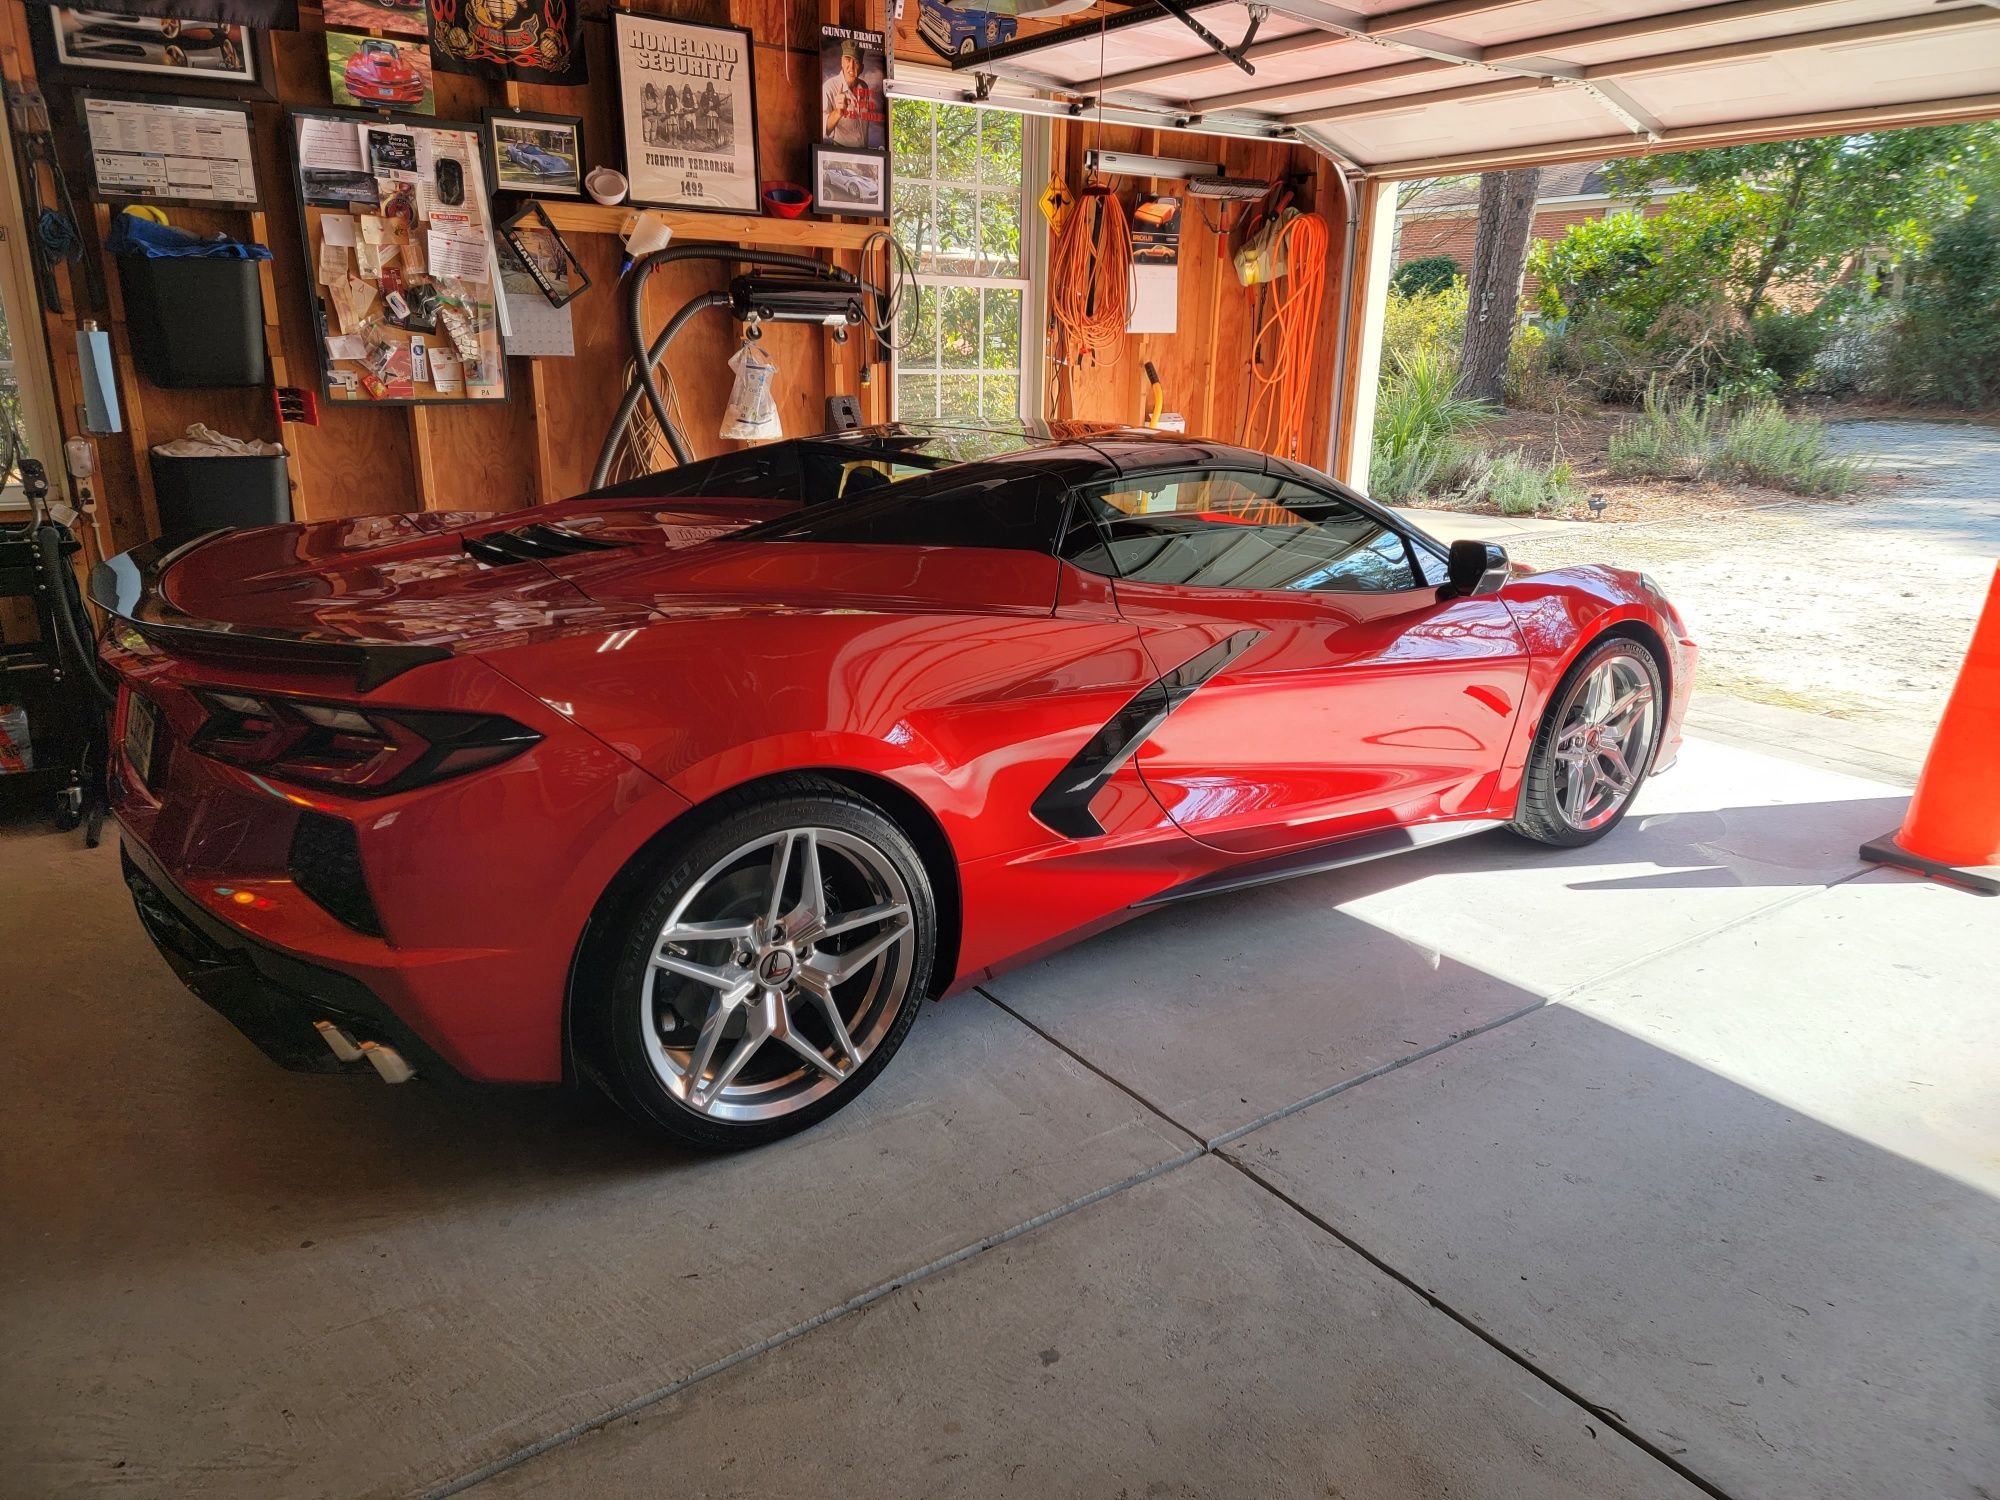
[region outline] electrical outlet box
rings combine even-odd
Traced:
[[[862,425],[858,399],[851,395],[837,395],[826,398],[826,418],[828,431],[844,431],[858,428]]]

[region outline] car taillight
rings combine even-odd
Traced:
[[[501,763],[529,747],[542,736],[505,716],[341,704],[232,690],[194,689],[209,716],[191,740],[191,749],[226,763],[268,773],[281,779],[356,795],[380,796]]]

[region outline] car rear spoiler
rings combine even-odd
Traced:
[[[224,527],[175,544],[155,540],[96,564],[89,577],[89,598],[97,607],[133,626],[147,641],[172,654],[263,667],[342,668],[353,672],[355,689],[364,693],[419,665],[451,658],[445,647],[380,641],[316,632],[298,632],[272,628],[255,629],[193,616],[177,608],[165,595],[160,583],[170,566],[190,552],[229,531]]]

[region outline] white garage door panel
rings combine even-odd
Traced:
[[[1649,36],[1562,47],[1560,57],[1565,62],[1589,65],[1645,58],[1743,41],[1766,40],[1924,13],[1907,0],[1847,0],[1843,3],[1817,5],[1807,9],[1751,17]]]
[[[1549,89],[1527,95],[1441,106],[1416,106],[1396,114],[1336,122],[1328,131],[1353,141],[1364,159],[1382,161],[1453,153],[1492,144],[1507,147],[1540,145],[1603,132],[1605,115],[1592,99],[1578,91]]]
[[[1632,98],[1670,127],[1706,125],[1787,112],[1789,100],[1810,98],[1813,110],[1851,108],[1984,93],[2000,89],[2000,49],[1969,46],[1965,35],[1932,37],[1888,46],[1794,53],[1738,64],[1636,78],[1624,85]]]
[[[1701,8],[1717,0],[1670,0],[1670,4],[1652,0],[1632,3],[1628,0],[1536,0],[1529,4],[1503,6],[1483,14],[1464,17],[1428,28],[1435,33],[1482,46]]]

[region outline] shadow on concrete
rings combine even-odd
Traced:
[[[2000,1252],[2000,1200],[1964,1178],[1993,1180],[1976,1136],[1938,1149],[1963,1176],[1935,1170],[1867,1138],[1907,1136],[1910,1122],[1976,1101],[1979,1082],[1960,1061],[1981,1030],[1974,1007],[1925,1004],[1939,1050],[1927,1068],[1879,1057],[1879,1028],[1901,1026],[1913,993],[1837,1005],[1764,976],[1754,1009],[1730,986],[1658,997],[1659,1012],[1714,1009],[1714,1027],[1673,1037],[1674,1051],[1571,1005],[1554,1005],[1273,1124],[1225,1148],[1253,1173],[1574,1394],[1731,1494],[1818,1500],[1869,1500],[1892,1493],[1981,1497],[2000,1468],[2000,1428],[1992,1420],[1993,1265]],[[1848,1130],[1815,1119],[1816,1109],[1846,1119]]]

